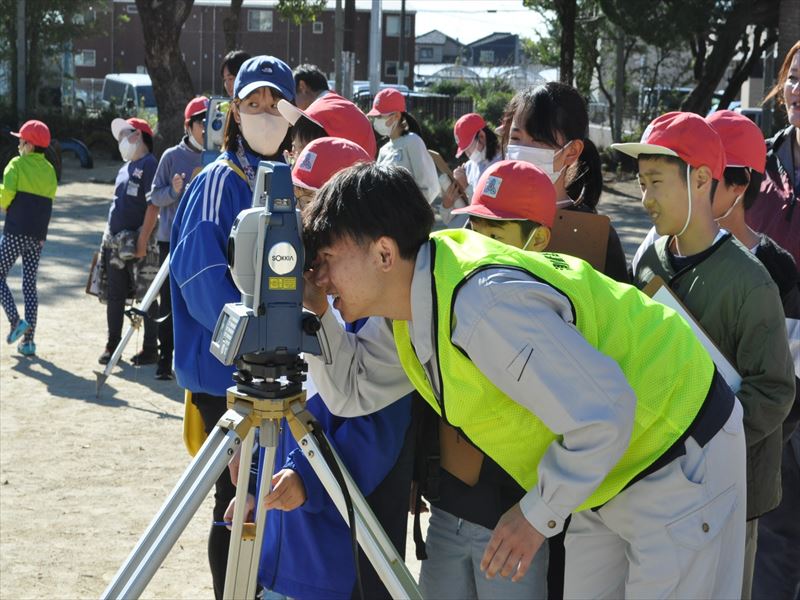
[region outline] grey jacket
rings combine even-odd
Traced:
[[[726,234],[713,245],[704,259],[690,268],[676,273],[670,261],[667,250],[671,237],[660,238],[643,253],[634,275],[635,283],[641,288],[656,275],[660,276],[679,298],[742,377],[741,389],[736,393],[744,408],[744,422],[747,445],[747,519],[755,518],[777,507],[781,497],[780,469],[782,446],[782,424],[792,406],[795,390],[794,368],[788,345],[784,314],[778,289],[766,269],[756,257],[730,234]]]

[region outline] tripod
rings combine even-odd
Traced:
[[[236,452],[240,450],[241,456],[224,595],[226,599],[251,599],[255,597],[257,572],[267,512],[262,509],[274,469],[280,422],[285,419],[292,434],[339,511],[355,531],[358,542],[393,598],[421,599],[416,583],[324,434],[305,406],[305,393],[302,388],[306,366],[299,356],[269,364],[262,363],[256,355],[244,356],[257,362],[235,372],[236,385],[227,391],[228,410],[221,418],[132,552],[102,595],[102,599],[139,597],[184,529]],[[244,523],[247,490],[256,428],[266,455],[260,475],[255,523]]]
[[[169,256],[167,256],[161,266],[137,309],[129,309],[126,313],[130,317],[131,321],[122,338],[118,344],[103,371],[94,371],[97,378],[96,385],[96,397],[99,398],[100,392],[104,384],[114,367],[121,357],[123,351],[127,344],[130,340],[135,330],[142,326],[144,318],[147,318],[146,313],[157,296],[161,288],[169,273]]]

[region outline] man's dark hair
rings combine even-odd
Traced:
[[[291,131],[293,139],[297,139],[304,145],[306,145],[312,141],[319,138],[328,136],[328,134],[324,128],[310,119],[302,115],[293,126]]]
[[[726,167],[724,174],[724,181],[726,186],[741,185],[748,185],[742,198],[742,203],[745,210],[750,209],[760,192],[760,187],[764,177],[760,172],[744,167]]]
[[[188,121],[187,125],[191,128],[194,123],[198,122],[203,123],[206,118],[208,112],[204,111],[191,116]]]
[[[320,249],[331,245],[344,236],[349,236],[358,244],[370,242],[384,236],[390,237],[398,244],[400,255],[403,259],[413,260],[421,246],[428,241],[434,221],[433,211],[407,169],[391,165],[380,165],[373,163],[364,163],[346,169],[338,173],[321,188],[304,214],[304,238],[307,260],[313,261]]]
[[[637,160],[656,160],[677,166],[681,178],[683,183],[686,184],[686,175],[687,163],[680,158],[676,156],[657,154],[640,154]],[[712,178],[710,197],[713,200],[719,181]]]
[[[300,81],[304,81],[310,89],[315,92],[321,92],[329,89],[328,81],[325,75],[316,65],[308,64],[302,64],[294,69],[293,74],[296,87],[298,86]]]
[[[149,152],[153,153],[153,139],[152,135],[149,134],[143,131],[142,130],[141,135],[142,139],[147,147]]]
[[[250,54],[242,50],[232,50],[226,54],[220,66],[220,77],[224,76],[224,71],[226,68],[231,75],[236,76],[242,65],[245,61],[251,58]]]
[[[43,154],[46,152],[47,148],[42,146],[34,146],[34,152]]]
[[[490,127],[486,126],[481,130],[484,132],[486,141],[485,154],[487,160],[493,160],[499,151],[499,141],[495,132]]]

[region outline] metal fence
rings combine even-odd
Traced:
[[[465,114],[473,112],[473,97],[453,97],[441,94],[429,94],[411,93],[406,96],[407,111],[411,113],[419,120],[427,117],[436,121],[445,121],[454,120]],[[352,100],[366,113],[371,109],[373,98],[372,94],[360,94]]]

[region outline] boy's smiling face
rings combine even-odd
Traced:
[[[685,224],[688,213],[688,198],[687,183],[679,165],[660,158],[641,155],[639,159],[639,168],[638,179],[642,193],[642,203],[659,235],[673,235],[679,233]]]

